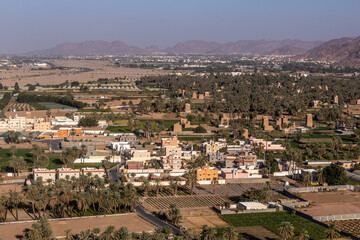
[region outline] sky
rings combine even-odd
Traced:
[[[326,41],[335,38],[360,36],[360,0],[354,0],[187,0],[21,0],[0,0],[0,54],[21,53],[29,51],[51,48],[58,44],[66,42],[80,42],[90,40],[123,41],[130,45],[142,47],[154,45],[164,48],[185,40],[200,40],[220,42],[225,42],[241,40],[281,40],[285,39],[318,40]]]

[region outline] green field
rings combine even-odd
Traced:
[[[109,109],[80,109],[77,111],[82,112],[111,112],[111,110]]]
[[[177,138],[181,141],[201,141],[205,139],[210,139],[210,137],[179,137]]]
[[[8,172],[12,172],[12,170],[9,166],[10,159],[11,155],[10,149],[0,149],[0,171],[2,172],[6,171]],[[49,158],[49,163],[47,167],[49,169],[54,169],[61,168],[62,164],[60,160],[60,156],[62,156],[58,153],[46,153],[46,154]],[[22,156],[26,162],[28,167],[32,167],[33,161],[33,156],[31,152],[31,149],[17,149],[15,156]],[[88,163],[86,164],[75,164],[74,168],[78,169],[86,167],[97,167],[101,168],[102,167],[102,163]],[[115,162],[112,166],[116,166]]]
[[[0,171],[8,171],[10,170],[8,166],[9,166],[9,163],[11,155],[10,149],[0,149]],[[20,156],[24,157],[24,160],[30,165],[32,162],[32,157],[31,150],[29,149],[17,149],[15,156]]]
[[[157,128],[157,122],[161,122],[163,124],[164,130],[172,130],[172,126],[177,122],[179,121],[175,120],[149,120],[151,123],[153,132],[156,132]],[[132,132],[130,127],[128,126],[110,126],[106,129],[109,130],[110,132],[117,133],[128,133]],[[137,125],[136,129],[139,130],[143,129],[143,125],[146,120],[140,120]],[[122,124],[127,124],[127,120],[116,120],[115,119],[114,124],[124,125]]]
[[[76,109],[76,108],[61,104],[53,102],[38,102],[36,103],[48,109]]]
[[[295,215],[290,214],[287,212],[272,212],[270,213],[245,213],[241,214],[221,215],[224,220],[230,224],[236,227],[261,226],[276,234],[279,234],[278,228],[282,222],[291,222],[295,229],[295,234],[299,233],[302,229],[306,229],[309,233],[311,239],[323,239],[325,236],[325,228],[317,224]]]
[[[130,127],[126,126],[110,126],[106,129],[113,133],[130,133],[132,132]]]
[[[9,166],[10,159],[11,155],[10,149],[0,149],[0,171],[12,171]],[[31,167],[33,163],[33,156],[31,152],[31,149],[17,149],[15,155],[15,156],[19,156],[23,157],[26,162],[28,167]],[[47,168],[50,169],[60,168],[61,166],[60,158],[60,154],[52,153],[48,154],[46,154],[49,158],[49,164]]]

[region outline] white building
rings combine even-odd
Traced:
[[[33,179],[35,180],[39,180],[37,179],[42,178],[43,182],[47,182],[47,180],[50,180],[55,181],[56,177],[56,170],[51,170],[43,168],[38,168],[33,170]]]
[[[129,142],[111,142],[111,149],[115,150],[122,153],[123,152],[126,150],[130,150],[131,149],[130,144]]]
[[[53,118],[51,124],[57,126],[77,126],[79,123],[78,117],[74,116],[74,120],[66,117],[60,117],[62,116]]]
[[[86,174],[91,173],[92,176],[98,175],[101,178],[105,176],[105,171],[104,169],[90,168],[86,167],[88,168],[82,168],[81,170],[84,175],[88,175]]]
[[[70,180],[72,177],[79,178],[80,176],[80,170],[78,169],[65,168],[62,168],[58,169],[58,177],[56,178],[61,179],[66,179],[66,175],[67,177],[68,175]]]
[[[238,205],[239,207],[243,207],[245,211],[246,210],[262,210],[267,209],[267,206],[261,203],[257,202],[239,202]]]

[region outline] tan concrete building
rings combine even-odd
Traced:
[[[177,156],[181,156],[181,151],[182,153],[181,147],[175,146],[166,146],[165,149],[165,155],[168,156],[172,155]]]
[[[313,119],[312,114],[307,114],[306,117],[306,126],[312,128],[313,126]]]
[[[163,168],[164,170],[175,169],[180,169],[182,165],[180,156],[177,156],[172,155],[164,157],[163,156],[162,161]]]
[[[182,132],[182,126],[180,122],[176,123],[173,125],[173,132],[176,132],[174,133],[178,132]]]
[[[58,179],[66,179],[68,175],[70,180],[72,177],[79,178],[80,176],[80,171],[79,169],[63,168],[58,168],[60,169],[56,169],[58,170],[58,175],[57,173]]]
[[[186,105],[185,103],[185,113],[191,113],[191,106],[188,102]]]
[[[47,182],[49,180],[55,181],[56,179],[56,170],[51,170],[43,168],[38,168],[33,170],[33,178],[34,180],[38,180],[41,177],[43,182]]]
[[[269,124],[269,117],[267,116],[263,116],[262,120],[263,130],[266,131],[272,131],[275,129],[270,125]]]

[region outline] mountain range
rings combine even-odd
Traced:
[[[353,66],[360,67],[360,37],[355,38],[343,38],[331,40],[319,46],[309,50],[305,56],[312,59],[324,61],[332,61],[337,63],[337,65],[346,66]]]
[[[144,54],[168,54],[172,55],[176,54],[209,55],[241,55],[245,54],[270,55],[295,55],[302,58],[309,58],[314,60],[327,61],[333,61],[340,65],[349,66],[360,66],[360,37],[354,38],[346,38],[334,39],[326,42],[318,41],[286,40],[275,41],[261,40],[243,40],[225,43],[210,42],[198,40],[186,41],[175,44],[174,46],[163,49],[153,45],[145,48],[141,48],[136,46],[131,46],[121,41],[105,42],[107,41],[88,41],[77,43],[68,42],[60,44],[52,48],[48,49],[30,52],[25,55],[37,55],[56,56],[73,55],[77,56],[94,55],[121,55],[125,54],[129,55]]]
[[[270,54],[273,52],[277,52],[286,54],[287,52],[306,53],[306,51],[322,44],[324,42],[318,41],[307,42],[299,40],[284,40],[278,41],[256,40],[242,40],[234,42],[222,43],[211,42],[196,40],[181,42],[171,47],[161,49],[156,46],[151,46],[144,48],[129,45],[123,42],[119,41],[108,42],[99,40],[100,41],[88,41],[77,43],[68,42],[60,44],[52,48],[43,50],[35,51],[27,53],[33,55],[86,55],[127,54],[131,55],[136,54],[183,54],[206,55],[230,55],[253,54]]]

